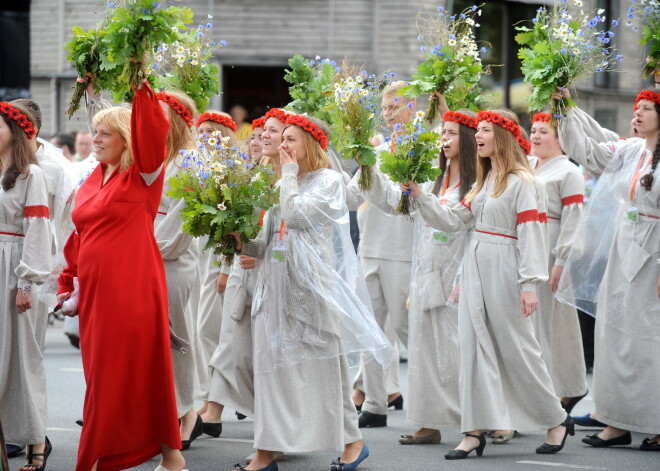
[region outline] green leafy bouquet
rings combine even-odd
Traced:
[[[468,108],[476,110],[485,104],[479,82],[482,75],[489,72],[482,64],[479,54],[487,49],[478,47],[474,34],[474,29],[480,26],[474,19],[481,15],[481,9],[475,5],[456,15],[451,15],[445,11],[443,7],[438,7],[434,14],[420,12],[417,24],[419,32],[418,40],[422,43],[421,50],[425,55],[425,60],[420,63],[410,85],[403,89],[402,93],[413,98],[425,93],[431,94],[437,91],[444,95],[450,109]],[[437,101],[433,100],[425,116],[429,123],[433,123],[437,116]]]
[[[380,170],[388,175],[392,181],[405,184],[411,181],[422,183],[433,180],[442,174],[442,170],[433,167],[433,162],[438,156],[442,147],[442,140],[440,134],[428,130],[423,123],[423,112],[418,112],[416,118],[405,125],[397,124],[395,128],[394,151],[383,151],[380,155],[381,163]],[[396,210],[399,214],[409,215],[411,204],[410,192],[403,192]]]
[[[372,184],[371,177],[371,168],[377,162],[375,149],[369,141],[381,125],[380,104],[380,89],[383,79],[360,70],[345,63],[337,74],[333,86],[332,122],[333,134],[342,158],[347,159],[355,159],[361,167],[361,172],[358,181],[359,187],[363,190],[369,190]]]
[[[115,102],[130,101],[135,87],[147,76],[144,62],[147,52],[152,50],[162,43],[170,44],[179,38],[179,31],[192,22],[193,14],[192,10],[174,6],[174,1],[170,0],[167,8],[161,8],[160,3],[152,0],[118,0],[108,3],[105,16],[94,29],[87,32],[76,26],[73,39],[65,44],[65,49],[69,51],[67,58],[72,62],[80,77],[91,76],[91,82],[97,92],[109,90]],[[71,117],[78,108],[87,83],[78,81],[67,114]]]
[[[301,54],[297,54],[288,60],[289,67],[284,78],[290,84],[289,93],[293,100],[285,107],[299,114],[307,114],[321,119],[327,123],[331,123],[331,110],[333,99],[333,84],[338,71],[335,62],[328,59],[322,59],[318,56],[314,59],[305,59]]]
[[[204,112],[209,104],[211,97],[219,93],[219,68],[212,60],[213,52],[222,46],[227,46],[225,41],[216,42],[210,38],[213,24],[209,21],[213,18],[209,15],[205,24],[201,24],[194,30],[180,33],[178,39],[171,44],[163,43],[159,45],[152,55],[152,61],[148,72],[154,75],[155,87],[160,90],[173,89],[180,90],[193,99],[199,112]]]
[[[195,237],[208,235],[209,239],[204,249],[213,248],[214,253],[223,257],[228,264],[232,264],[236,242],[231,233],[236,232],[240,235],[240,239],[245,242],[255,237],[260,229],[260,210],[267,210],[279,201],[279,192],[275,187],[275,175],[270,167],[257,165],[244,153],[230,144],[230,138],[216,131],[205,138],[198,151],[186,153],[182,164],[183,170],[170,179],[171,190],[167,194],[173,198],[184,199],[188,206],[181,213],[184,222],[183,231]]]
[[[631,5],[627,12],[627,26],[632,26],[635,32],[639,30],[638,26],[633,26],[633,19],[641,26],[641,37],[639,43],[641,45],[648,45],[649,49],[646,63],[642,71],[642,77],[647,78],[652,76],[656,73],[656,69],[660,68],[660,3],[656,0],[631,0]]]
[[[520,26],[516,28],[520,32],[515,36],[516,42],[524,47],[519,48],[518,56],[522,62],[524,81],[531,84],[533,89],[529,101],[529,111],[537,111],[545,107],[558,87],[567,87],[579,79],[587,78],[596,72],[612,70],[615,62],[612,58],[615,52],[610,43],[615,34],[611,31],[599,29],[605,21],[604,10],[599,10],[594,16],[583,13],[581,0],[562,0],[550,12],[543,7],[539,8],[532,27]],[[566,107],[575,105],[571,99],[564,98],[552,102],[551,109],[553,124],[564,115]],[[615,61],[621,61],[623,56],[616,54]],[[613,20],[613,26],[617,25],[619,21]]]

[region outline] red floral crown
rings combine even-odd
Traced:
[[[457,112],[449,111],[444,114],[443,121],[450,121],[465,125],[475,129],[477,129],[477,120],[474,118],[464,114]]]
[[[272,117],[277,119],[283,123],[287,125],[287,120],[292,114],[282,109],[278,108],[273,108],[268,111],[264,117],[264,125],[266,120]]]
[[[649,90],[643,90],[637,95],[636,99],[635,104],[633,108],[633,112],[636,111],[638,104],[640,100],[645,99],[653,102],[660,105],[660,94]]]
[[[285,124],[291,125],[295,125],[301,127],[305,131],[312,135],[312,136],[320,145],[323,150],[327,149],[328,139],[326,134],[322,131],[320,127],[315,124],[304,116],[300,115],[290,114]]]
[[[263,128],[265,124],[266,118],[264,117],[265,118],[260,118],[253,120],[251,126],[253,131],[257,128]]]
[[[177,99],[173,96],[164,92],[159,92],[155,95],[157,99],[164,102],[172,109],[180,115],[189,128],[193,126],[193,119],[190,110]]]
[[[37,135],[37,130],[33,123],[18,109],[8,103],[4,102],[0,102],[0,113],[7,115],[11,119],[15,121],[23,130],[30,140]]]
[[[235,132],[237,128],[236,124],[232,118],[223,114],[206,112],[201,114],[198,118],[196,122],[196,127],[199,127],[203,122],[208,121],[212,121],[220,124],[225,126]]]
[[[487,121],[496,124],[509,132],[513,135],[520,146],[528,155],[532,146],[527,140],[523,138],[520,127],[513,121],[491,111],[480,111],[477,116],[477,122]]]
[[[536,113],[532,118],[532,123],[540,122],[551,123],[552,119],[552,117],[549,113],[539,112],[541,113]]]

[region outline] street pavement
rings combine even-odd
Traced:
[[[486,445],[483,457],[476,458],[473,452],[468,460],[446,461],[443,456],[461,440],[458,430],[442,431],[442,443],[437,445],[399,445],[398,440],[400,435],[413,432],[415,428],[405,423],[405,402],[403,411],[389,411],[388,427],[363,430],[372,455],[358,468],[364,471],[418,471],[437,470],[506,471],[548,471],[565,469],[582,470],[636,470],[643,471],[660,470],[660,453],[639,451],[638,447],[645,436],[634,433],[632,446],[609,449],[595,449],[581,443],[581,438],[598,430],[576,427],[576,436],[568,438],[565,448],[558,455],[537,455],[533,450],[544,441],[545,431],[523,432],[506,445]],[[74,471],[80,431],[74,420],[81,418],[85,387],[79,351],[71,346],[62,331],[62,322],[56,321],[54,326],[49,327],[45,352],[48,380],[48,435],[53,445],[53,451],[47,466],[48,471]],[[249,419],[238,422],[233,410],[226,410],[223,417],[223,432],[220,438],[202,437],[193,442],[192,447],[184,453],[189,471],[230,471],[236,463],[244,463],[244,459],[252,450],[253,422]],[[289,455],[278,467],[283,471],[328,471],[330,462],[340,454],[336,451]],[[590,394],[574,410],[575,415],[583,415],[594,406]],[[407,365],[401,363],[402,394],[407,398]],[[155,459],[132,470],[153,471],[159,463]],[[10,470],[15,471],[24,463],[25,455],[10,460]],[[324,427],[319,423],[310,423],[303,426],[300,433],[305,433],[305,427]],[[658,407],[655,402],[647,407]]]

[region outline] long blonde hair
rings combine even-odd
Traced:
[[[131,144],[131,110],[125,107],[113,107],[102,110],[95,115],[93,119],[93,127],[95,128],[102,123],[120,134],[125,144],[125,148],[120,158],[120,164],[119,171],[125,171],[134,161]]]
[[[224,136],[228,136],[230,146],[235,146],[240,149],[242,146],[237,137],[235,133],[232,129],[225,125],[209,119],[210,120],[203,121],[197,124],[196,128],[199,134],[199,128],[202,123],[207,123],[214,131],[218,131]],[[211,110],[207,110],[206,113],[211,113],[220,115],[232,119],[230,115],[226,113],[221,111]]]
[[[192,131],[182,117],[174,110],[169,105],[167,110],[170,127],[166,141],[167,154],[164,163],[166,167],[179,155],[179,151],[183,149],[196,149],[195,140]],[[190,112],[194,121],[197,114],[196,105],[192,99],[182,92],[174,90],[166,90],[165,92],[180,101]]]
[[[498,172],[496,177],[492,197],[498,197],[506,191],[508,176],[513,173],[522,179],[532,182],[536,180],[529,165],[526,154],[513,134],[494,122],[493,127],[495,149],[494,154],[491,158],[484,158],[478,157],[477,170],[477,179],[470,192],[466,195],[465,200],[468,204],[480,192],[484,185],[488,174],[492,167],[491,159],[495,159]],[[518,118],[513,112],[507,109],[496,109],[491,111],[513,122],[520,127]]]
[[[327,154],[318,141],[313,137],[311,133],[307,131],[302,127],[298,126],[303,132],[303,144],[308,161],[310,172],[312,172],[321,168],[330,168],[330,163]],[[330,134],[329,128],[325,122],[315,117],[305,115],[305,118],[320,128],[323,133],[329,138]],[[283,131],[290,126],[297,126],[294,124],[287,124]]]

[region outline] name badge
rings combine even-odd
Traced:
[[[434,231],[433,234],[433,242],[436,244],[445,244],[449,243],[449,234],[443,231]]]
[[[627,219],[631,221],[632,222],[638,222],[639,213],[637,208],[633,207],[631,207],[627,209],[626,214]]]
[[[277,263],[285,262],[288,249],[287,241],[282,240],[281,241],[277,241],[273,247],[271,254],[271,261]]]

